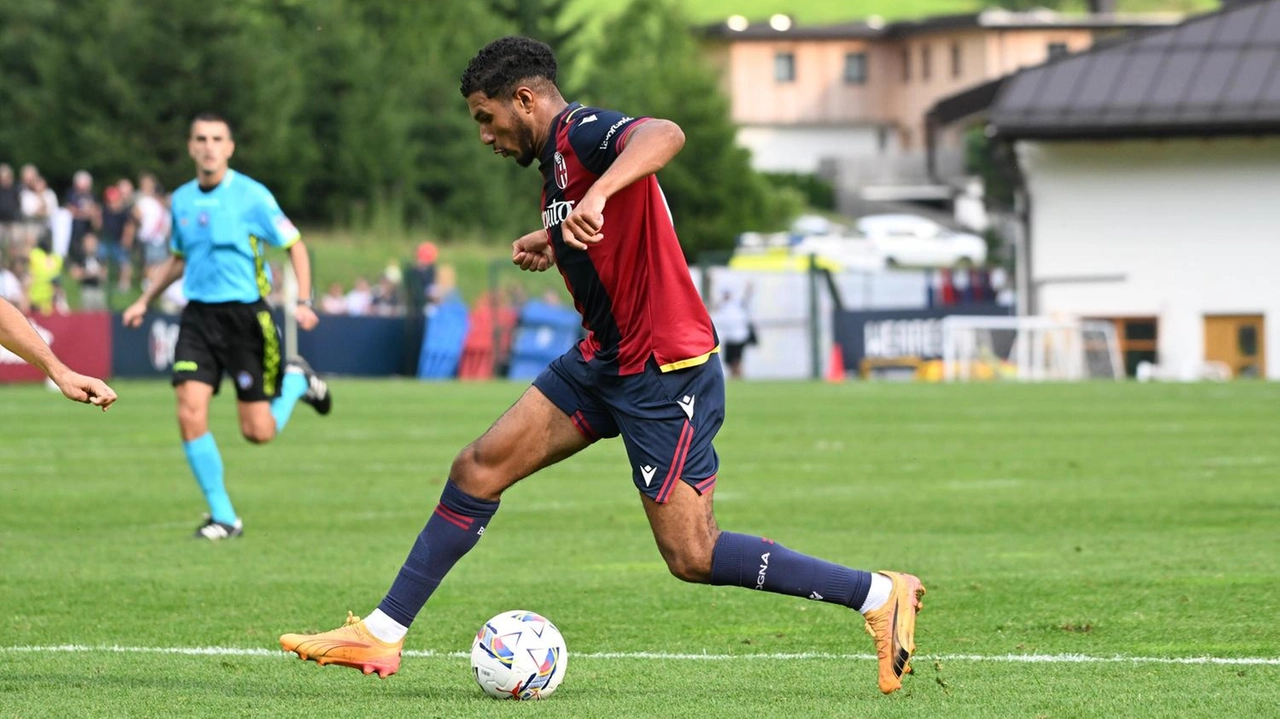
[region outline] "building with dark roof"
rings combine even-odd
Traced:
[[[1235,374],[1280,378],[1280,363],[1266,357],[1280,358],[1280,242],[1275,241],[1280,221],[1276,198],[1280,195],[1280,0],[1230,3],[1224,10],[1019,72],[988,88],[988,134],[1014,148],[1024,222],[1018,257],[1021,312],[1108,318],[1115,321],[1131,368],[1140,359],[1155,361],[1173,376],[1198,377],[1206,362],[1221,363]],[[984,99],[952,97],[933,108],[940,123],[981,110]]]
[[[887,23],[871,18],[862,21],[820,26],[794,26],[786,18],[754,23],[739,18],[700,29],[704,47],[721,71],[741,143],[752,151],[757,168],[775,171],[823,172],[842,186],[879,199],[948,199],[951,189],[926,174],[924,114],[937,100],[1050,58],[1085,51],[1097,42],[1139,28],[1169,26],[1180,16],[1103,14],[1069,15],[1046,11],[1016,12],[988,10],[978,13]],[[957,133],[939,137],[938,164],[955,176],[962,170],[962,143]]]

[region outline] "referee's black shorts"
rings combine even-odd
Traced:
[[[188,381],[197,381],[210,385],[218,393],[223,374],[231,375],[239,401],[266,401],[278,395],[283,372],[280,335],[267,304],[261,300],[254,303],[229,302],[225,303],[190,302],[183,311],[179,335],[174,355],[172,384],[176,385]]]

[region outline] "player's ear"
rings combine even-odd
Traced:
[[[517,108],[526,113],[530,113],[533,111],[535,102],[535,94],[531,88],[522,85],[517,87],[515,91],[513,101]]]

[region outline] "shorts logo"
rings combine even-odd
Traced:
[[[656,468],[645,464],[640,470],[646,487],[649,487],[656,473]]]
[[[568,181],[568,175],[567,166],[564,157],[559,151],[554,154],[554,173],[557,186],[561,189],[566,189]]]
[[[681,400],[677,400],[677,403],[685,413],[690,421],[692,419],[694,410],[695,396],[691,395],[687,395]]]
[[[184,360],[185,361],[179,361],[174,363],[173,368],[174,372],[193,372],[197,370],[198,366],[196,362]]]
[[[248,371],[241,371],[236,377],[236,382],[240,389],[245,390],[249,389],[253,384],[253,377]]]

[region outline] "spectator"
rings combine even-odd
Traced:
[[[322,312],[326,314],[337,315],[346,314],[347,310],[347,303],[345,294],[341,283],[337,282],[333,282],[321,299],[320,307]]]
[[[21,202],[20,189],[16,183],[12,167],[7,164],[0,164],[0,254],[8,253],[14,246],[15,239],[18,235],[17,226],[21,219]]]
[[[437,266],[438,250],[432,242],[423,242],[418,245],[415,255],[415,263],[408,276],[406,288],[409,293],[410,302],[425,310],[432,304],[435,296],[437,279]]]
[[[71,215],[71,232],[66,258],[73,264],[81,263],[84,259],[83,238],[101,224],[101,209],[94,197],[92,176],[86,170],[78,170],[73,177],[73,183],[65,198],[65,206]]]
[[[361,316],[369,314],[372,304],[373,297],[370,284],[364,276],[355,278],[354,287],[346,296],[346,313],[353,316]]]
[[[384,275],[379,281],[373,292],[372,301],[372,312],[378,316],[394,316],[404,313],[401,305],[398,288],[391,278]]]
[[[29,311],[29,304],[23,279],[27,273],[29,259],[24,255],[9,255],[7,260],[0,269],[0,298],[8,301],[25,314]]]
[[[29,253],[30,262],[28,292],[28,298],[32,310],[45,314],[52,314],[57,306],[57,300],[59,296],[59,280],[63,266],[63,258],[52,251],[52,236],[47,234],[38,241],[37,246]]]
[[[45,237],[52,238],[52,224],[54,213],[58,208],[58,201],[55,193],[49,188],[45,180],[32,165],[26,165],[23,170],[24,180],[20,201],[23,217],[27,224],[28,234],[25,250],[30,250],[34,243],[38,243]]]
[[[461,294],[458,288],[456,269],[450,265],[442,265],[439,270],[436,280],[431,286],[430,292],[427,298],[429,309],[448,300],[461,301]]]
[[[747,307],[750,296],[750,288],[742,292],[740,297],[732,290],[723,290],[719,301],[713,310],[711,316],[722,347],[724,364],[728,367],[730,377],[737,379],[742,378],[742,360],[745,348],[754,341],[752,324]]]
[[[99,249],[98,236],[90,230],[82,238],[82,256],[77,260],[73,258],[69,275],[79,283],[80,299],[80,309],[91,312],[105,311],[107,307],[106,294],[106,286],[108,279],[107,269],[98,258]]]
[[[143,269],[144,276],[148,275],[151,268],[167,259],[169,252],[168,244],[171,222],[169,213],[155,177],[147,172],[139,176],[138,192],[130,215],[135,227],[134,253]],[[122,195],[126,192],[126,188],[122,188]]]
[[[391,281],[394,285],[399,286],[403,283],[404,279],[402,268],[396,259],[391,258],[384,269],[383,276]]]
[[[124,198],[123,193],[116,184],[106,188],[104,192],[104,206],[102,214],[100,242],[102,255],[107,262],[109,270],[114,270],[118,283],[118,289],[123,292],[130,290],[132,283],[132,265],[130,257],[133,240],[133,227],[130,221],[130,209]]]

